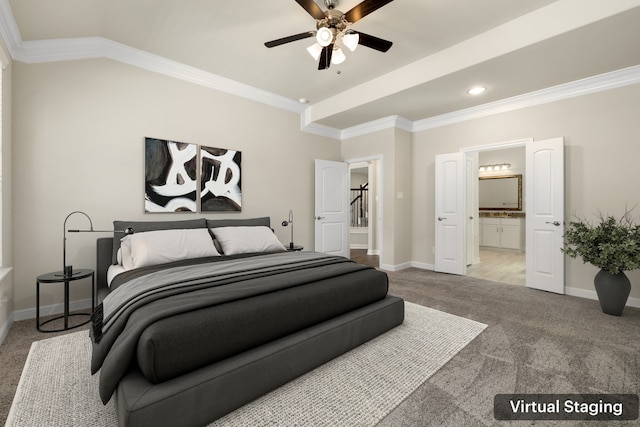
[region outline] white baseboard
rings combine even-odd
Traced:
[[[0,344],[1,346],[3,342],[7,335],[9,330],[12,325],[14,320],[13,318],[13,314],[10,314],[8,317],[0,327]]]
[[[380,268],[384,270],[393,272],[403,270],[411,267],[434,271],[435,266],[431,264],[414,261],[397,265],[381,265]],[[578,288],[565,287],[565,294],[567,295],[579,297],[594,300],[598,300],[597,293],[593,290],[586,290]],[[637,308],[640,308],[640,298],[629,297],[626,306]]]
[[[62,303],[40,307],[40,317],[43,317],[58,314],[64,314],[64,304]],[[34,319],[36,318],[36,307],[26,309],[15,311],[14,310],[13,317],[15,321]],[[91,307],[91,299],[83,299],[85,300],[73,301],[70,302],[69,307],[70,312],[86,309]]]
[[[407,268],[416,267],[415,263],[410,261],[411,262],[405,262],[401,264],[397,264],[393,265],[389,264],[380,264],[380,268],[381,270],[394,271],[406,270]]]
[[[434,271],[435,267],[433,264],[429,264],[415,261],[410,262],[411,266],[412,267],[418,268],[421,269]]]
[[[354,243],[350,244],[350,249],[368,249],[368,244],[357,244]]]
[[[434,266],[430,264],[416,262],[411,260],[410,262],[403,263],[395,265],[385,264],[380,264],[380,269],[388,271],[393,271],[391,272],[399,271],[414,267],[427,270],[433,270]]]
[[[579,297],[594,300],[598,300],[597,294],[595,290],[586,290],[577,288],[565,287],[565,294],[567,295]],[[629,297],[627,301],[626,306],[637,308],[640,308],[640,298]]]

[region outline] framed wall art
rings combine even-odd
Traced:
[[[193,144],[150,138],[145,138],[145,212],[197,212],[197,145]]]
[[[241,151],[210,147],[200,146],[200,204],[202,212],[227,211],[241,211],[242,203],[241,180]]]

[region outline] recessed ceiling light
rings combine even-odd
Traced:
[[[299,98],[299,100],[298,101],[303,104],[307,104],[309,102],[308,99],[304,98]]]
[[[468,90],[467,93],[471,95],[478,95],[483,93],[488,89],[485,87],[475,87]]]

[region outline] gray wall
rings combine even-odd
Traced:
[[[242,151],[242,179],[243,207],[241,213],[207,214],[209,218],[269,216],[281,242],[289,242],[289,230],[279,225],[293,209],[296,219],[295,242],[313,248],[313,219],[314,159],[340,160],[340,143],[334,140],[301,132],[299,115],[105,59],[30,65],[14,62],[13,207],[14,253],[14,281],[16,318],[27,315],[20,310],[32,312],[35,305],[35,277],[40,274],[61,269],[63,222],[67,214],[75,210],[88,212],[96,229],[109,229],[114,219],[158,220],[195,218],[198,214],[144,214],[144,136],[153,137]],[[100,234],[69,235],[67,258],[75,268],[92,268],[95,264],[95,240]],[[61,288],[50,284],[42,295],[41,305],[59,304],[62,300]],[[72,291],[72,301],[89,297],[85,285]],[[69,227],[84,228],[87,220],[78,215],[70,220]]]
[[[591,217],[597,210],[615,215],[623,214],[626,205],[630,207],[640,203],[640,168],[638,164],[640,152],[640,84],[505,113],[421,132],[413,135],[413,192],[412,261],[430,264],[435,263],[432,248],[435,244],[434,213],[434,159],[436,154],[456,152],[462,148],[486,145],[532,137],[537,140],[559,137],[565,137],[565,205],[566,221],[570,220],[573,214],[582,217]],[[566,265],[566,286],[576,294],[593,291],[593,277],[598,269],[579,260],[568,259]],[[640,298],[640,271],[633,271],[629,275],[633,284],[631,297]],[[640,218],[640,204],[633,212]]]

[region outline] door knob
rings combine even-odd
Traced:
[[[562,224],[558,221],[555,221],[551,222],[546,222],[546,224],[551,224],[555,226],[559,226]]]
[[[320,220],[325,218],[326,217],[318,216],[314,218],[317,220]]]
[[[438,219],[437,217],[438,221],[442,221],[448,218],[444,217],[438,217]]]

